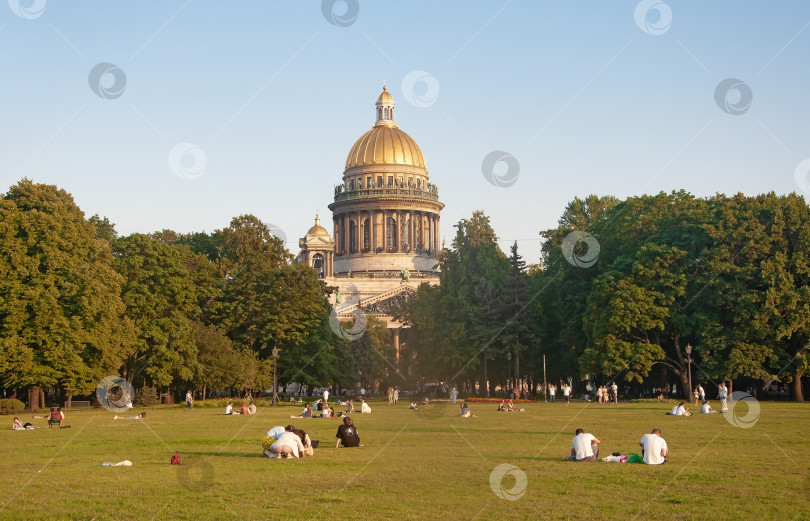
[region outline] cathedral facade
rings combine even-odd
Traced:
[[[315,219],[315,224],[299,242],[300,253],[296,261],[312,266],[329,285],[338,287],[339,291],[330,298],[339,319],[349,319],[359,308],[365,315],[374,315],[385,321],[392,330],[397,347],[400,326],[390,314],[391,307],[404,299],[422,282],[438,284],[439,277],[437,256],[440,250],[439,229],[440,213],[444,206],[439,200],[437,187],[430,182],[423,154],[416,142],[394,122],[395,101],[384,86],[375,103],[375,124],[355,142],[348,155],[340,184],[335,186],[334,200],[328,207],[332,213],[332,234],[321,225],[319,215]]]

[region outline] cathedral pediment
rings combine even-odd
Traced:
[[[401,306],[409,300],[412,296],[416,294],[416,290],[408,286],[402,286],[402,287],[389,291],[361,300],[357,305],[364,313],[376,315],[384,315],[388,316],[392,315],[393,310]]]

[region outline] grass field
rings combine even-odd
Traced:
[[[364,448],[334,450],[334,436],[340,419],[289,420],[299,407],[262,408],[254,417],[225,417],[219,409],[167,407],[149,409],[146,421],[113,421],[113,413],[103,410],[72,413],[67,420],[71,429],[11,431],[9,415],[0,436],[0,463],[4,485],[0,491],[0,519],[146,520],[150,519],[239,520],[315,519],[468,520],[502,519],[673,520],[810,520],[809,404],[763,402],[754,426],[737,427],[723,415],[665,416],[669,406],[651,403],[608,405],[573,403],[567,408],[561,404],[527,404],[525,413],[498,413],[495,404],[472,404],[476,418],[456,418],[457,408],[439,404],[417,411],[372,402],[373,415],[354,415]],[[661,466],[599,462],[591,464],[564,462],[575,428],[582,427],[602,440],[602,457],[616,450],[628,455],[638,449],[638,440],[654,426],[661,427],[670,449],[670,462]],[[268,428],[293,422],[322,443],[312,459],[272,460],[261,456],[261,440]],[[133,467],[102,467],[102,462],[114,462],[131,459]],[[732,411],[731,421],[748,413],[744,403]],[[174,450],[180,450],[183,466],[169,465]]]

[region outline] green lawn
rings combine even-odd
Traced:
[[[646,404],[528,404],[525,413],[498,413],[495,404],[472,404],[476,418],[456,418],[456,409],[438,404],[419,411],[372,402],[373,415],[354,415],[364,448],[334,450],[334,434],[341,419],[289,420],[298,407],[263,408],[252,417],[225,417],[218,408],[152,408],[145,421],[113,421],[113,414],[103,410],[70,414],[68,430],[9,431],[12,417],[1,417],[0,458],[4,485],[0,491],[0,519],[66,519],[99,520],[191,519],[299,520],[310,519],[483,520],[487,519],[688,520],[810,520],[810,439],[810,404],[763,402],[757,423],[748,429],[732,425],[723,414],[673,418],[664,414],[672,405]],[[626,455],[638,449],[638,440],[654,426],[661,427],[670,449],[670,461],[663,466],[611,463],[580,464],[564,462],[575,428],[582,427],[602,440],[602,456],[618,450]],[[268,428],[293,422],[322,443],[312,459],[272,460],[261,456],[261,439]],[[515,500],[499,498],[489,484],[492,471],[505,462],[520,469],[504,477],[500,486],[509,493],[525,472],[525,495]],[[131,459],[132,468],[102,467],[102,463]],[[178,449],[185,465],[171,466],[169,460]]]

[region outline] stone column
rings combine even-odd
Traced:
[[[369,221],[371,226],[370,235],[370,248],[372,252],[376,252],[376,235],[377,237],[376,228],[376,212],[372,210],[369,210]]]
[[[401,214],[399,210],[395,210],[396,220],[396,236],[395,234],[396,242],[396,248],[397,252],[401,252],[402,248],[401,234],[402,236],[401,220],[400,216]]]
[[[381,210],[382,226],[381,234],[383,251],[387,251],[387,216],[385,210]]]
[[[415,234],[414,217],[415,211],[408,211],[409,219],[408,223],[409,235],[409,252],[414,252],[416,247]]]
[[[346,254],[350,253],[350,221],[348,216],[348,212],[343,214],[343,228],[344,246],[344,250],[343,250]]]
[[[393,342],[395,350],[396,362],[399,363],[400,355],[400,328],[392,328]]]

